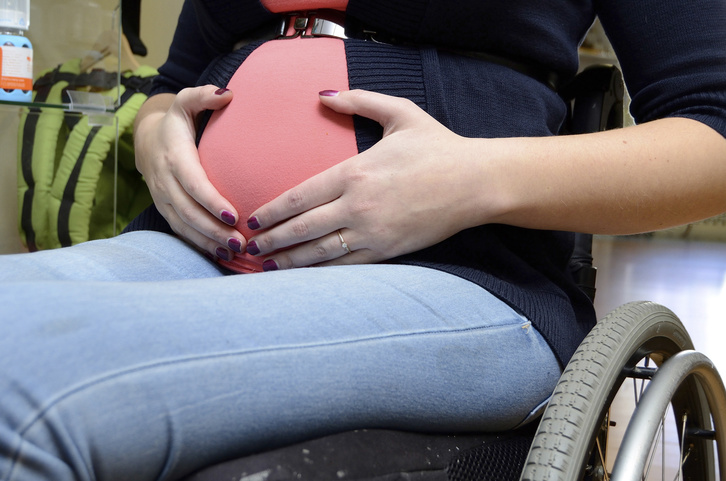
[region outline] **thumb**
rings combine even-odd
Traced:
[[[233,99],[233,94],[229,89],[217,87],[213,85],[205,85],[205,86],[183,89],[177,96],[177,103],[178,107],[194,116],[206,110],[218,110],[226,106]]]
[[[420,110],[414,103],[406,99],[363,90],[340,91],[326,90],[319,93],[321,103],[339,113],[362,116],[378,122],[387,130],[396,124],[411,118]]]

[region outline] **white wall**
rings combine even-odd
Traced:
[[[142,0],[141,27],[141,38],[147,47],[149,52],[145,58],[139,59],[141,63],[157,67],[161,65],[166,58],[168,52],[168,48],[172,38],[176,24],[184,0]]]
[[[0,111],[0,254],[4,253],[19,252],[23,250],[17,228],[17,204],[16,158],[15,154],[17,142],[18,116],[18,109],[2,107]]]
[[[15,107],[1,106],[0,111],[0,254],[24,251],[17,229],[17,155],[17,136],[19,109]],[[138,59],[140,63],[158,67],[165,60],[183,0],[146,0],[142,3],[141,26],[141,37],[150,52],[146,57]],[[41,37],[44,32],[37,30],[42,27],[43,13],[52,13],[45,10],[31,14],[31,32],[28,36],[38,45],[32,36]],[[37,53],[40,61],[43,57],[41,51]],[[66,59],[58,58],[57,64]],[[71,0],[73,4],[81,0]],[[61,5],[53,4],[55,8]],[[34,23],[33,18],[39,20]]]

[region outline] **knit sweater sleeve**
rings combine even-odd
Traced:
[[[632,101],[631,112],[636,121],[640,123],[664,117],[686,117],[705,123],[726,137],[726,3],[722,0],[693,0],[686,5],[682,0],[596,0],[597,12],[618,56]]]

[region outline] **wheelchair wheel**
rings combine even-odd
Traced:
[[[611,479],[638,480],[668,479],[673,480],[711,481],[716,480],[714,446],[714,438],[718,441],[719,451],[723,452],[723,416],[719,411],[724,411],[723,385],[720,380],[693,374],[693,366],[682,368],[684,363],[677,361],[676,354],[694,349],[691,340],[682,324],[672,312],[656,303],[639,302],[624,305],[599,322],[583,342],[566,368],[544,413],[524,467],[521,479],[528,481],[607,481]],[[670,385],[668,393],[662,389],[649,397],[666,402],[663,411],[646,413],[650,418],[655,415],[658,426],[656,434],[643,441],[641,433],[633,434],[629,427],[622,445],[625,454],[625,442],[629,436],[629,454],[646,458],[645,469],[634,474],[612,473],[621,478],[611,478],[612,459],[621,458],[607,449],[609,430],[614,424],[625,425],[630,421],[615,420],[610,408],[618,392],[626,386],[635,398],[635,418],[639,413],[638,403],[646,400],[646,385],[655,386],[656,382]],[[675,475],[666,472],[662,467],[652,469],[652,461],[658,453],[665,453],[663,432],[675,431],[676,456],[662,454],[663,460],[675,465]],[[665,362],[672,358],[681,368],[682,374],[675,380],[656,375]],[[676,429],[664,422],[663,412],[669,404]],[[720,479],[726,479],[726,474],[722,468]],[[703,355],[695,361],[700,367]],[[634,465],[629,460],[621,464]]]

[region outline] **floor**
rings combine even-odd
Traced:
[[[650,300],[670,308],[682,321],[691,335],[696,349],[709,357],[721,373],[726,376],[726,351],[724,344],[726,337],[726,242],[700,242],[672,239],[636,237],[623,238],[599,237],[594,241],[593,252],[598,270],[596,307],[599,318],[623,303],[638,300]],[[677,479],[677,471],[672,460],[678,458],[679,447],[672,417],[666,423],[666,440],[657,451],[648,480]],[[613,417],[626,418],[632,410],[633,384],[623,387],[611,413]],[[626,421],[611,430],[611,443],[618,444],[624,433]]]
[[[628,301],[647,300],[657,302],[671,309],[682,321],[690,333],[697,350],[709,356],[720,371],[726,372],[726,350],[723,345],[726,340],[726,243],[635,237],[618,238],[600,237],[595,240],[593,252],[598,270],[596,305],[598,316],[602,317],[612,309]]]

